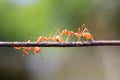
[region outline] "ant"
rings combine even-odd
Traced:
[[[60,32],[58,28],[55,33],[52,37],[46,37],[42,36],[38,37],[37,41],[36,42],[38,43],[42,41],[48,41],[53,42],[51,41],[59,42],[63,42],[64,40],[63,41],[61,34],[60,36]],[[57,36],[57,34],[58,34],[58,35]]]
[[[26,56],[28,53],[29,50],[30,52],[31,50],[32,54],[36,54],[40,52],[41,50],[41,48],[37,47],[13,47],[17,50],[24,49],[22,50],[23,52],[23,58],[25,54]]]
[[[33,53],[31,54],[36,54],[40,52],[41,50],[41,48],[39,47],[13,47],[17,50],[24,49],[22,50],[23,52],[23,58],[24,56],[24,55],[28,54],[28,51],[31,51]],[[26,42],[30,42],[30,40],[29,40]],[[16,42],[15,41],[15,43],[16,43]]]
[[[82,29],[78,28],[78,32],[74,34],[78,37],[78,41],[80,41],[81,37],[85,38],[87,40],[92,40],[93,42],[93,36],[92,35],[86,27],[84,23],[82,26]]]
[[[78,28],[78,32],[76,33],[73,31],[68,30],[66,29],[61,32],[61,35],[68,35],[66,39],[66,43],[68,41],[70,36],[77,36],[78,37],[78,41],[80,41],[81,37],[85,38],[87,40],[92,40],[93,42],[93,36],[92,35],[86,27],[84,23],[82,26],[82,29]]]

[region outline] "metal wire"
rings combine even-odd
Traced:
[[[40,43],[34,42],[5,42],[1,41],[0,43],[0,47],[36,47],[34,46],[43,47],[82,47],[97,46],[120,46],[120,40],[96,40],[98,41],[94,41],[88,42],[90,41],[75,42],[38,42]]]

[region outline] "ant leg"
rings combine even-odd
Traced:
[[[70,35],[71,34],[69,34],[66,39],[66,42],[68,42]]]
[[[57,27],[55,34],[54,35],[60,34],[60,31]]]
[[[23,47],[23,55],[22,55],[24,58],[24,55],[28,54],[28,47]]]
[[[78,37],[78,41],[76,42],[80,42],[78,43],[82,44],[81,37]]]
[[[49,31],[50,35],[49,33],[49,37],[53,36],[52,35],[52,31]]]
[[[50,34],[48,38],[48,41],[52,42],[53,41],[55,40],[53,39],[54,35],[52,37],[52,31],[49,31]],[[55,34],[56,34],[56,33],[55,32]]]
[[[86,25],[84,23],[82,26],[81,33],[86,27]]]
[[[89,33],[89,30],[85,27],[82,32],[82,33],[87,32]]]
[[[79,38],[78,36],[78,42],[82,41],[81,40],[80,36]]]
[[[81,31],[79,27],[78,30],[78,34],[81,34]]]
[[[57,29],[53,37],[56,42],[63,42],[64,40],[62,38],[62,34],[61,34],[59,29],[57,27]]]

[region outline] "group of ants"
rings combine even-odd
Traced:
[[[77,32],[76,32],[66,29],[64,29],[61,33],[58,28],[57,30],[56,28],[56,31],[54,35],[50,37],[42,36],[38,37],[37,41],[36,42],[38,43],[43,41],[50,42],[68,42],[70,36],[76,36],[78,38],[78,42],[81,42],[81,38],[83,38],[87,40],[88,41],[93,41],[93,36],[92,35],[86,27],[84,23],[80,29],[79,27]],[[29,51],[33,53],[31,54],[38,54],[41,50],[41,48],[39,47],[13,47],[17,50],[21,50],[21,48],[23,52],[23,56],[29,53]],[[62,36],[64,35],[68,35],[67,36],[66,40],[63,40]],[[30,40],[27,41],[30,42]]]

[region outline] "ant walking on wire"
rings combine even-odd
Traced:
[[[87,40],[92,40],[93,42],[93,36],[92,35],[86,27],[85,24],[83,24],[81,29],[79,28],[78,27],[78,32],[76,33],[73,31],[68,30],[66,29],[61,32],[61,35],[68,35],[66,39],[66,42],[68,42],[70,36],[74,36],[78,37],[78,42],[82,40],[81,39],[82,37],[86,39]]]
[[[41,50],[41,48],[39,47],[13,47],[17,50],[21,50],[22,48],[23,55],[21,56],[25,57],[23,56],[29,53],[29,51],[33,53],[31,54],[38,54]],[[30,40],[29,40],[26,42],[30,42]],[[16,41],[15,43],[17,43]]]
[[[80,42],[82,37],[86,39],[86,40],[90,40],[93,41],[93,36],[92,35],[86,27],[84,23],[82,26],[82,29],[78,28],[78,32],[74,34],[76,35],[75,36],[79,37],[78,38],[78,42],[79,40]]]
[[[37,41],[36,42],[38,43],[42,41],[46,41],[49,42],[47,41],[54,42],[64,42],[64,40],[63,40],[61,35],[60,34],[59,28],[58,30],[57,28],[55,34],[51,37],[52,36],[47,37],[43,36],[38,37]]]
[[[43,41],[52,42],[68,42],[70,36],[76,36],[78,38],[78,42],[81,42],[81,38],[83,38],[87,40],[88,41],[93,41],[93,36],[92,35],[86,27],[84,23],[82,26],[82,28],[78,28],[78,31],[76,32],[69,30],[66,29],[61,32],[60,31],[57,27],[55,34],[53,36],[45,37],[47,36],[43,36],[37,37],[39,38],[35,41],[38,43]],[[22,49],[23,51],[23,56],[27,54],[28,54],[29,51],[33,52],[32,53],[32,54],[36,54],[40,52],[41,50],[41,48],[39,47],[13,47],[18,50]],[[62,36],[64,35],[68,35],[67,36],[66,40],[63,40]],[[30,40],[26,41],[29,42],[30,42]]]

